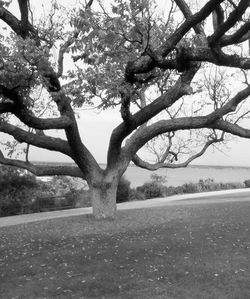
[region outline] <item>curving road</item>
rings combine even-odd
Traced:
[[[156,198],[148,200],[127,202],[123,203],[117,205],[118,210],[135,209],[144,208],[148,208],[160,206],[173,205],[196,204],[216,203],[221,202],[244,201],[250,201],[250,187],[245,189],[239,189],[220,191],[207,192],[191,194],[179,195],[172,196],[167,198]],[[81,208],[65,210],[49,212],[45,212],[22,215],[5,217],[0,217],[0,227],[15,225],[32,222],[45,220],[50,219],[66,217],[89,214],[93,213],[92,212],[92,208],[88,207],[89,208]]]

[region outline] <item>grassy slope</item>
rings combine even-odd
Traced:
[[[250,298],[250,202],[236,202],[198,205],[180,205],[149,209],[119,212],[117,221],[94,221],[91,216],[80,216],[3,228],[0,229],[0,298],[125,298],[198,298],[241,298]]]

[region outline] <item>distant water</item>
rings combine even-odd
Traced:
[[[168,186],[178,186],[187,183],[191,182],[195,183],[202,179],[204,180],[209,178],[214,180],[216,182],[220,182],[224,183],[235,182],[243,183],[245,180],[250,179],[250,167],[220,166],[189,165],[189,166],[185,168],[171,169],[160,169],[154,172],[160,175],[165,176],[167,181],[166,184]],[[124,174],[131,183],[131,187],[139,186],[148,181],[150,181],[150,178],[153,172],[131,165]],[[53,163],[49,162],[47,163],[53,165],[57,164],[64,165],[68,165],[72,163]],[[45,164],[45,162],[34,162],[40,164]],[[105,164],[100,164],[101,167],[105,168]]]
[[[195,183],[202,179],[204,180],[209,178],[214,180],[216,182],[221,182],[225,183],[230,182],[238,182],[243,183],[245,180],[250,179],[250,167],[234,167],[212,166],[189,166],[185,168],[173,169],[161,169],[156,171],[157,174],[164,176],[166,176],[166,185],[171,186],[176,186],[191,182]],[[125,173],[126,178],[131,182],[131,187],[135,187],[141,185],[146,181],[150,181],[150,177],[153,172],[133,166],[130,166]]]

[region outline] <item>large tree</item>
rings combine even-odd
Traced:
[[[250,139],[250,129],[244,128],[241,123],[248,114],[248,98],[250,94],[250,85],[247,80],[247,71],[250,67],[249,51],[245,51],[245,45],[250,37],[249,0],[207,0],[195,5],[190,0],[170,0],[160,1],[138,0],[129,1],[123,0],[107,1],[104,6],[101,1],[91,0],[69,12],[54,1],[47,16],[42,15],[39,20],[32,11],[32,5],[36,5],[35,1],[19,0],[17,1],[0,1],[0,20],[8,26],[2,27],[0,50],[0,132],[10,135],[14,141],[6,141],[11,151],[17,144],[25,144],[26,155],[23,160],[7,156],[3,149],[0,153],[0,163],[24,168],[38,176],[61,175],[79,177],[87,181],[91,194],[94,215],[99,218],[114,216],[116,211],[116,193],[119,180],[131,161],[138,166],[154,170],[160,167],[179,167],[184,166],[203,154],[209,147],[224,140],[226,133]],[[121,122],[112,132],[108,148],[106,169],[102,169],[81,139],[74,109],[87,105],[103,109],[120,107]],[[29,146],[37,147],[61,153],[71,158],[75,162],[75,166],[65,166],[33,165],[28,158]],[[157,161],[153,164],[143,160],[139,152],[145,145],[156,150],[155,139],[160,136],[164,142],[157,157]],[[216,66],[223,69],[220,85],[213,74]],[[61,130],[66,134],[64,139],[50,135],[51,130]],[[232,81],[232,76],[235,72],[233,89],[226,89],[222,82],[226,77],[228,87]],[[19,10],[15,16],[11,9],[12,4],[18,4]],[[69,69],[64,69],[66,60]],[[187,138],[187,143],[182,143],[183,138]],[[204,73],[206,80],[202,80]]]

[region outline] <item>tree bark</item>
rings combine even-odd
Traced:
[[[111,219],[115,218],[116,214],[116,198],[117,188],[119,180],[119,176],[113,176],[112,178],[104,179],[103,180],[96,183],[96,182],[90,186],[90,195],[92,204],[93,212],[93,216],[97,219],[104,219],[111,218]]]

